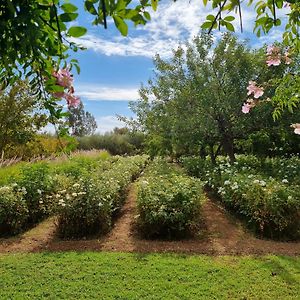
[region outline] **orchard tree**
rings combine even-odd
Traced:
[[[239,140],[243,139],[251,133],[269,125],[272,109],[271,105],[258,107],[251,117],[241,111],[241,105],[248,98],[247,89],[249,79],[259,75],[268,80],[280,78],[285,71],[285,64],[275,71],[270,69],[265,65],[264,50],[252,51],[243,43],[239,43],[233,35],[225,34],[214,48],[211,36],[205,34],[196,38],[192,44],[188,44],[185,52],[181,47],[174,51],[173,56],[170,61],[163,61],[158,54],[154,61],[156,67],[154,80],[150,80],[148,86],[140,89],[141,100],[131,104],[133,110],[138,116],[137,121],[147,135],[148,145],[152,151],[163,152],[178,155],[196,151],[200,154],[208,150],[213,161],[221,150],[230,157],[231,162],[235,160],[235,143]],[[268,94],[271,98],[275,90],[269,90]]]

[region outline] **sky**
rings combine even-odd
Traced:
[[[78,59],[81,70],[80,74],[74,74],[74,80],[75,94],[80,96],[86,110],[93,114],[97,122],[98,127],[97,132],[102,133],[110,131],[115,127],[123,127],[124,123],[119,122],[116,115],[121,115],[129,117],[135,117],[128,106],[129,101],[136,101],[138,97],[138,90],[142,83],[146,84],[149,78],[153,78],[153,65],[152,60],[155,54],[159,53],[162,58],[169,59],[173,49],[191,40],[201,31],[200,26],[211,11],[210,7],[203,7],[203,0],[178,0],[174,2],[170,0],[161,1],[156,12],[151,12],[152,20],[144,26],[135,27],[130,25],[128,36],[124,37],[117,31],[112,20],[108,20],[108,29],[105,30],[102,26],[91,26],[93,16],[83,10],[83,0],[71,0],[79,9],[79,17],[75,25],[85,26],[89,30],[85,36],[73,40],[77,43],[87,48],[87,50],[72,53],[72,57]],[[252,33],[255,16],[253,5],[251,10],[247,7],[243,7],[243,33],[236,32],[241,39],[248,39],[251,46],[258,47],[281,39],[282,29],[275,29],[269,35],[258,38]],[[221,32],[215,31],[214,36],[219,37]],[[238,24],[236,27],[238,32]]]

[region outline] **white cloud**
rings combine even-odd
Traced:
[[[96,100],[125,101],[134,101],[138,99],[139,97],[138,92],[138,88],[131,87],[125,88],[127,87],[115,87],[103,86],[95,84],[79,84],[76,88],[76,95],[80,96],[86,100]]]
[[[130,28],[128,37],[123,37],[119,34],[104,38],[96,34],[90,34],[78,39],[74,39],[77,43],[102,54],[109,56],[115,55],[120,56],[141,56],[151,58],[158,52],[163,58],[170,57],[173,48],[177,48],[179,44],[189,41],[200,32],[200,25],[204,22],[207,15],[211,13],[216,14],[216,9],[213,13],[210,6],[204,7],[202,1],[196,0],[187,1],[185,0],[178,0],[175,2],[171,1],[160,3],[157,12],[151,12],[152,19],[144,26],[140,26],[135,29]],[[242,8],[242,15],[244,34],[239,33],[239,18],[237,14],[234,23],[237,33],[242,39],[252,33],[256,16],[254,4],[250,7],[244,4]],[[259,39],[256,44],[261,45],[266,42],[272,42],[280,37],[277,33],[283,31],[276,28],[268,37]],[[286,10],[279,10],[279,16],[281,17],[288,11]]]
[[[172,49],[176,48],[181,42],[191,39],[200,32],[200,24],[204,21],[209,9],[204,7],[199,0],[192,0],[188,2],[185,0],[179,0],[176,2],[169,2],[165,4],[160,4],[157,12],[152,12],[152,20],[144,26],[141,26],[135,29],[131,29],[127,37],[116,35],[109,39],[100,37],[95,34],[90,34],[78,39],[74,39],[77,43],[102,54],[109,56],[113,55],[126,56],[142,56],[152,58],[157,52],[163,57],[168,57],[172,53]]]
[[[104,116],[96,118],[96,120],[98,127],[96,131],[98,133],[104,133],[112,131],[115,127],[123,127],[125,126],[124,122],[119,121],[116,116],[108,115],[109,116]]]

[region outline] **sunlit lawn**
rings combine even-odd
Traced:
[[[138,254],[94,252],[62,252],[60,253],[19,254],[0,255],[0,299],[141,299],[265,299],[300,299],[300,257],[296,258],[277,256],[253,257],[228,257],[190,256],[182,256],[167,254]]]

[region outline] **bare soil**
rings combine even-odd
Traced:
[[[216,201],[208,198],[203,207],[203,224],[201,224],[198,234],[192,238],[175,241],[155,240],[147,240],[140,237],[137,232],[135,224],[136,216],[136,197],[134,185],[131,185],[125,204],[109,235],[91,239],[71,240],[62,240],[57,237],[56,233],[55,218],[50,218],[41,223],[36,227],[17,237],[4,239],[0,239],[0,253],[17,252],[63,251],[95,251],[138,252],[142,253],[157,252],[161,253],[166,252],[217,255],[261,255],[265,254],[288,255],[293,256],[300,255],[300,242],[283,242],[261,239],[257,238],[246,230],[238,219],[228,214]]]

